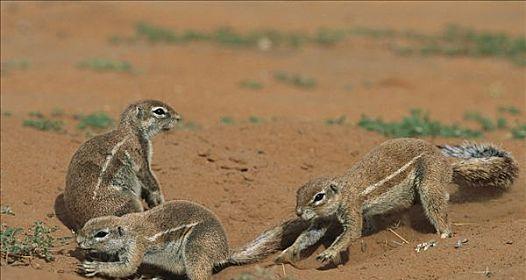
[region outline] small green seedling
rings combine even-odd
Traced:
[[[361,127],[367,130],[377,132],[389,137],[406,137],[429,136],[454,137],[467,138],[475,138],[481,136],[483,132],[461,127],[455,124],[451,125],[446,125],[434,120],[430,119],[428,114],[418,109],[413,109],[409,116],[404,117],[400,122],[386,122],[378,118],[371,118],[363,115],[358,124]]]
[[[133,72],[133,67],[131,63],[127,61],[121,60],[116,60],[101,58],[91,58],[86,60],[85,60],[78,63],[77,66],[82,69],[88,69],[93,70],[99,72],[106,72],[110,71],[121,72]]]
[[[76,117],[79,119],[79,123],[76,128],[83,129],[92,129],[103,130],[112,127],[114,123],[114,121],[110,116],[103,112],[97,112],[85,116],[81,115]]]
[[[230,125],[234,124],[235,122],[233,118],[226,116],[220,118],[220,122],[221,124]]]
[[[1,225],[0,236],[2,246],[1,247],[1,254],[2,262],[6,262],[7,264],[20,263],[27,264],[33,258],[39,258],[48,261],[55,260],[51,250],[55,243],[55,238],[50,234],[56,230],[56,228],[49,227],[40,221],[35,222],[30,230],[26,232],[21,228],[10,227],[3,224]]]
[[[201,128],[201,126],[197,123],[190,121],[180,121],[182,122],[178,122],[176,126],[176,129],[185,130],[196,130]]]
[[[298,74],[293,74],[282,71],[279,71],[274,73],[274,77],[277,81],[294,86],[305,89],[310,89],[315,87],[316,85],[316,80],[310,77],[305,76]]]
[[[64,123],[60,120],[53,120],[42,117],[43,118],[35,119],[28,119],[23,121],[23,126],[31,127],[39,130],[46,131],[53,131],[58,132],[62,130]]]
[[[263,122],[263,119],[261,117],[255,116],[250,116],[248,119],[249,122],[253,124],[258,124]]]
[[[503,107],[499,107],[498,110],[501,113],[508,113],[512,115],[520,115],[522,111],[514,106],[501,106]]]
[[[511,129],[511,131],[513,138],[518,139],[526,139],[526,124],[518,124],[518,125]]]
[[[258,90],[263,88],[263,84],[255,80],[244,80],[240,82],[240,86],[243,88],[251,89],[254,90]]]
[[[474,121],[480,124],[481,128],[485,131],[491,131],[495,129],[497,125],[489,118],[484,116],[477,112],[469,112],[465,114],[464,119]]]
[[[0,71],[2,75],[7,74],[14,70],[25,70],[29,68],[30,67],[30,63],[28,60],[24,59],[11,59],[13,60],[2,61],[0,64]]]
[[[29,112],[29,116],[39,118],[43,118],[44,116],[41,112],[35,111],[31,111],[33,112]]]
[[[497,120],[497,128],[499,129],[503,129],[507,127],[508,126],[507,124],[507,120],[505,118],[499,117]]]

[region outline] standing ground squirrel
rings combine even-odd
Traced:
[[[337,221],[342,225],[343,231],[329,247],[316,258],[323,262],[332,261],[338,264],[341,251],[346,250],[350,242],[361,236],[364,219],[367,225],[373,216],[408,207],[420,202],[428,218],[442,238],[451,237],[451,230],[448,220],[447,207],[449,196],[445,187],[452,182],[460,186],[489,187],[505,190],[509,188],[518,174],[518,164],[509,153],[489,144],[476,144],[468,143],[458,146],[435,146],[423,140],[402,138],[387,141],[373,149],[342,176],[330,178],[324,177],[310,180],[297,191],[297,202],[296,213],[302,220],[310,222],[310,227],[302,233],[293,244],[278,256],[276,262],[294,262],[298,260],[302,250],[314,244],[322,238],[331,224]]]
[[[171,129],[180,119],[180,115],[170,107],[162,102],[153,100],[146,100],[129,105],[121,115],[120,123],[116,129],[108,133],[96,136],[83,143],[73,156],[68,169],[64,198],[65,205],[76,228],[80,228],[91,218],[110,215],[120,216],[127,213],[144,211],[140,198],[145,199],[150,208],[158,205],[164,201],[159,185],[150,167],[152,153],[151,138],[162,131]]]
[[[239,265],[255,262],[274,252],[278,245],[272,242],[284,239],[286,233],[282,230],[269,230],[242,248],[230,252],[226,235],[222,225],[214,213],[202,206],[188,201],[178,200],[168,202],[149,210],[138,213],[131,213],[120,217],[110,216],[95,218],[87,222],[77,235],[77,242],[80,248],[93,252],[117,255],[118,261],[112,262],[84,261],[80,266],[81,271],[87,276],[127,277],[135,273],[142,262],[175,274],[186,274],[190,280],[203,279],[209,279],[213,271],[231,265]],[[303,229],[307,228],[302,224]]]

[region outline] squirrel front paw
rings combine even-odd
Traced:
[[[152,192],[146,197],[146,201],[147,203],[149,208],[152,208],[161,204],[164,203],[164,199],[163,195],[159,192]]]
[[[338,264],[340,261],[340,252],[336,250],[331,249],[327,249],[316,257],[317,260],[323,263],[326,263],[331,261],[335,264]]]
[[[81,273],[85,275],[87,277],[92,277],[101,272],[100,269],[100,267],[101,263],[96,261],[84,261],[83,263],[79,265],[79,269]]]
[[[299,250],[294,247],[289,247],[278,255],[275,260],[275,263],[281,264],[284,263],[292,263],[296,262],[300,260],[300,250]]]

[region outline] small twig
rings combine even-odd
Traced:
[[[388,228],[388,230],[399,238],[404,242],[407,244],[409,244],[409,242],[404,238],[400,235],[390,228]]]
[[[286,273],[284,264],[283,263],[281,264],[284,277],[286,277]]]
[[[362,238],[361,243],[361,252],[366,252],[367,248],[367,244],[365,243],[364,242]]]
[[[392,242],[400,246],[404,244],[399,242],[398,242],[394,240],[392,240]]]
[[[490,271],[488,266],[485,267],[487,268],[483,271],[478,271],[472,272],[478,274],[482,274],[487,277],[490,277],[493,273]]]
[[[461,223],[462,222],[456,223],[454,221],[453,225],[458,226],[466,226],[471,225],[475,225],[478,223],[469,223],[471,222]]]

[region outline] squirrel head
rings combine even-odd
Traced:
[[[107,253],[111,254],[116,253],[123,248],[131,241],[129,236],[134,234],[129,230],[129,226],[123,222],[122,218],[113,216],[107,216],[103,217],[99,217],[89,220],[77,234],[76,240],[79,247],[83,249],[95,252]]]
[[[181,120],[181,116],[170,106],[160,101],[154,100],[144,100],[135,103],[128,106],[121,115],[121,119],[120,122],[121,126],[129,126],[139,131],[148,138],[150,138],[162,131],[167,131],[174,127],[177,122]]]
[[[312,179],[301,187],[297,192],[297,203],[296,212],[298,216],[305,220],[309,220],[320,217],[327,217],[336,214],[338,208],[339,208],[342,197],[341,198],[342,183],[335,178],[327,177],[322,177],[320,178]]]

